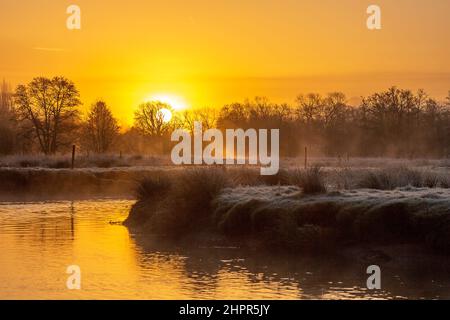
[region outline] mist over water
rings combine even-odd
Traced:
[[[225,299],[274,299],[383,298],[448,298],[448,287],[450,283],[445,274],[424,275],[414,270],[397,270],[384,268],[382,281],[384,290],[375,292],[365,289],[367,277],[364,266],[347,259],[298,256],[278,256],[271,252],[257,253],[235,248],[198,248],[180,247],[137,234],[131,234],[125,226],[114,223],[125,219],[133,202],[126,200],[97,200],[76,202],[0,203],[0,298],[7,299],[125,299],[198,299],[202,298]],[[67,290],[66,285],[66,267],[73,264],[80,265],[82,290]]]

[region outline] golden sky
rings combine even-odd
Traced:
[[[86,107],[97,98],[104,98],[120,120],[130,122],[134,110],[141,101],[157,96],[173,95],[187,106],[216,106],[258,95],[267,96],[277,102],[293,102],[297,94],[312,91],[324,93],[331,91],[343,91],[352,99],[395,85],[412,89],[423,88],[437,99],[443,99],[450,88],[450,1],[446,0],[255,0],[58,0],[0,0],[0,76],[15,85],[29,81],[36,76],[64,75],[76,83]],[[378,4],[382,11],[382,30],[371,31],[366,28],[367,8],[371,4]],[[66,9],[71,3],[81,7],[82,30],[71,30],[66,29]]]

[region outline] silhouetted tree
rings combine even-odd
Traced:
[[[280,128],[280,151],[282,155],[297,155],[306,145],[316,154],[331,156],[342,156],[349,154],[356,156],[397,156],[406,157],[449,156],[450,150],[450,93],[445,104],[432,99],[422,90],[414,92],[393,87],[385,91],[376,93],[363,99],[360,106],[348,106],[344,93],[332,92],[324,97],[316,93],[310,93],[298,96],[294,107],[284,104],[274,104],[263,98],[225,105],[220,111],[218,121],[219,128]]]
[[[321,95],[314,93],[310,93],[306,95],[300,95],[296,98],[298,119],[308,125],[312,125],[317,124],[323,119],[324,105],[324,101]]]
[[[328,93],[328,95],[323,101],[323,136],[325,153],[329,155],[334,155],[342,156],[346,153],[349,153],[350,146],[353,142],[354,117],[353,109],[347,105],[345,94],[338,92]]]
[[[228,104],[219,109],[211,108],[200,108],[176,112],[167,104],[157,101],[141,104],[134,115],[134,127],[119,135],[117,121],[103,101],[97,101],[91,108],[83,127],[83,141],[87,149],[100,153],[109,151],[116,137],[122,151],[135,153],[146,152],[170,152],[170,134],[173,129],[182,127],[193,132],[194,121],[202,121],[203,129],[216,128],[223,130],[230,128],[280,129],[280,151],[282,156],[296,156],[303,153],[304,147],[308,145],[311,155],[343,156],[347,153],[356,156],[441,157],[450,157],[450,94],[441,102],[431,98],[422,90],[415,92],[393,87],[363,98],[360,106],[350,106],[344,94],[339,92],[333,92],[323,96],[316,93],[309,93],[298,96],[294,105],[274,103],[263,97]],[[78,92],[73,83],[64,78],[57,77],[52,79],[36,78],[27,85],[19,85],[13,97],[5,81],[0,88],[0,153],[9,153],[19,150],[32,150],[32,146],[27,142],[32,141],[46,154],[54,153],[67,143],[76,140],[71,136],[78,124],[76,107],[80,104]],[[172,119],[168,121],[169,112],[173,113]]]
[[[152,137],[161,137],[170,131],[171,128],[173,128],[173,124],[171,121],[167,121],[166,116],[163,110],[168,110],[172,112],[171,106],[165,103],[158,101],[153,101],[151,102],[147,102],[140,105],[135,113],[134,122],[135,127],[140,130],[142,134]]]
[[[363,99],[362,106],[361,106],[366,113],[365,121],[367,122],[365,127],[367,136],[370,140],[368,141],[377,154],[404,155],[412,155],[415,151],[416,146],[414,140],[418,137],[414,135],[420,125],[420,116],[423,111],[424,105],[429,102],[424,92],[420,91],[415,95],[409,90],[403,90],[393,87],[384,92],[378,93]]]
[[[118,123],[104,101],[99,100],[92,105],[86,122],[83,127],[83,134],[87,149],[99,153],[105,153],[110,149],[118,135],[119,129]]]
[[[192,133],[194,130],[194,122],[201,122],[203,130],[211,129],[216,127],[218,118],[217,112],[218,111],[214,108],[203,107],[205,108],[200,108],[184,110],[181,114],[179,121],[180,126],[185,128]]]
[[[71,141],[66,140],[76,127],[76,122],[78,113],[76,107],[81,103],[79,99],[79,93],[72,81],[62,77],[55,77],[51,79],[42,77],[38,77],[33,79],[28,85],[19,85],[16,90],[15,95],[15,104],[21,121],[29,121],[33,127],[34,133],[42,152],[46,154],[52,154],[58,151],[58,147]]]
[[[222,128],[228,128],[239,127],[244,128],[248,122],[249,116],[249,111],[244,104],[240,103],[233,103],[225,105],[221,108],[217,122],[218,126]]]

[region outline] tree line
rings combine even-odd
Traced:
[[[285,156],[298,156],[306,145],[315,155],[334,156],[383,156],[417,158],[422,157],[448,157],[450,153],[450,91],[446,101],[440,102],[427,95],[422,89],[417,92],[393,87],[363,98],[358,106],[349,105],[343,93],[335,92],[324,95],[312,93],[297,96],[294,104],[274,103],[264,97],[228,104],[218,108],[198,108],[175,112],[168,104],[157,101],[142,103],[135,111],[133,127],[129,128],[120,128],[118,121],[105,101],[99,100],[92,103],[87,114],[80,114],[80,93],[73,82],[63,77],[46,78],[37,77],[27,84],[18,85],[14,91],[4,80],[0,87],[0,154],[33,153],[53,154],[66,152],[74,143],[87,153],[105,153],[120,152],[132,154],[160,154],[169,153],[171,149],[170,135],[173,130],[180,127],[193,131],[194,121],[201,121],[204,129],[213,128],[226,129],[231,128],[280,129],[280,155]],[[168,121],[167,110],[171,111],[173,117]]]

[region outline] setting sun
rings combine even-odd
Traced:
[[[163,108],[159,110],[160,113],[165,124],[171,121],[173,116],[171,111],[170,110],[166,108]]]
[[[182,110],[188,108],[188,107],[184,99],[178,96],[170,94],[155,94],[149,96],[148,100],[153,101],[159,101],[168,104],[172,108],[175,110]],[[172,116],[171,111],[166,109],[168,111],[166,114],[170,113],[170,119]]]

